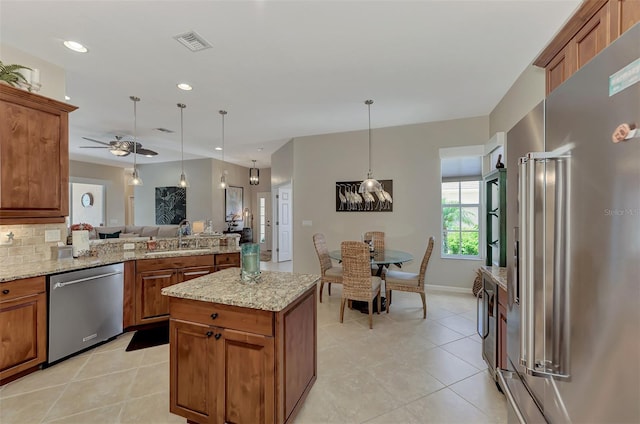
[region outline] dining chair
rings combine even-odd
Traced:
[[[328,295],[331,296],[331,284],[333,283],[342,284],[343,278],[343,268],[339,265],[334,266],[329,255],[324,234],[320,233],[313,234],[313,240],[316,252],[320,263],[321,273],[321,279],[319,301],[322,302],[323,289],[325,282],[328,286]]]
[[[349,300],[368,302],[369,326],[371,330],[373,327],[373,299],[377,297],[378,315],[381,308],[381,278],[376,276],[371,276],[370,256],[369,247],[365,242],[351,241],[343,241],[341,244],[341,252],[343,272],[343,277],[342,282],[343,286],[340,313],[340,322],[343,322],[345,303]]]
[[[420,271],[418,274],[392,270],[388,270],[382,275],[385,282],[385,288],[387,301],[386,310],[388,314],[391,302],[392,291],[397,290],[409,292],[415,292],[419,293],[422,299],[423,309],[423,318],[426,319],[426,313],[427,309],[426,305],[425,286],[425,274],[434,245],[434,238],[432,235],[428,241],[428,245],[420,266]]]
[[[370,231],[364,233],[364,241],[372,240],[374,252],[384,252],[385,248],[385,232],[379,231]],[[381,265],[371,265],[371,271],[372,275],[380,275],[381,271],[384,267]]]

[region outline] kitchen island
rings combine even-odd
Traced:
[[[170,324],[170,411],[197,423],[285,423],[292,422],[317,377],[317,329],[316,286],[320,276],[314,275],[263,271],[259,282],[250,284],[240,281],[240,268],[231,268],[162,289],[162,295],[169,296]]]

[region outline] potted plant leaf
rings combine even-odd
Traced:
[[[16,64],[6,65],[0,60],[0,80],[12,86],[20,85],[23,84],[30,88],[30,83],[23,75],[19,70],[32,70],[31,68],[24,66]]]

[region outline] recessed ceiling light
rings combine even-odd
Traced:
[[[263,150],[263,148],[261,147],[256,149],[258,150],[256,151],[262,152]]]
[[[80,43],[73,41],[66,40],[68,41],[64,41],[64,45],[68,48],[72,50],[77,52],[84,53],[88,51],[88,50],[85,46]]]
[[[220,147],[215,147],[216,152],[217,151],[221,151],[223,149]]]
[[[180,83],[176,85],[179,89],[187,91],[191,91],[193,88],[192,86],[186,83]]]
[[[66,101],[72,100],[71,99],[71,97],[67,95],[64,96],[66,97],[64,97]]]

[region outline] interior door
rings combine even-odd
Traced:
[[[257,214],[254,215],[257,217],[257,240],[260,246],[261,252],[266,251],[272,251],[272,228],[271,224],[272,220],[272,211],[271,192],[261,192],[257,194]]]
[[[277,262],[289,261],[292,260],[292,227],[291,223],[292,219],[292,194],[291,185],[277,189],[276,201],[277,199],[277,211],[278,215],[277,219],[278,239]]]

